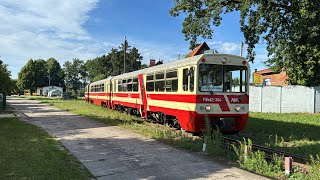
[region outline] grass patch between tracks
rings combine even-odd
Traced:
[[[89,179],[93,177],[87,169],[81,165],[81,163],[66,150],[62,147],[60,143],[47,134],[45,131],[38,127],[21,121],[16,118],[0,118],[0,179]]]

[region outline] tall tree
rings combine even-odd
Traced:
[[[74,59],[70,62],[71,61],[66,61],[63,66],[64,66],[65,78],[65,83],[67,90],[68,91],[72,90],[75,92],[76,92],[82,88],[83,88],[83,83],[84,85],[87,77],[85,66],[83,61],[78,59]]]
[[[46,62],[47,71],[48,75],[48,81],[50,81],[50,85],[53,86],[63,86],[64,82],[64,72],[61,67],[59,63],[56,59],[52,58],[49,58]],[[49,85],[49,82],[48,83]]]
[[[112,70],[112,65],[110,61],[110,57],[105,55],[100,56],[102,57],[96,57],[95,59],[89,60],[85,63],[85,67],[86,67],[88,73],[88,77],[90,81],[95,81],[103,79],[109,76]]]
[[[284,68],[289,76],[288,82],[291,84],[308,85],[306,86],[320,85],[320,13],[320,1],[318,0],[258,0],[245,1],[235,0],[174,0],[176,5],[170,10],[170,14],[174,16],[178,16],[182,13],[186,14],[186,18],[184,19],[182,32],[184,33],[186,40],[190,40],[190,47],[194,48],[198,36],[211,39],[214,32],[212,26],[219,26],[223,17],[220,15],[236,11],[240,11],[240,26],[241,30],[244,34],[246,44],[248,44],[247,53],[247,57],[250,61],[254,60],[255,54],[254,49],[256,44],[262,39],[267,43],[267,47],[269,59],[266,64],[275,70],[279,71]]]
[[[34,93],[38,86],[39,87],[47,86],[47,72],[46,63],[43,59],[35,60],[30,59],[27,63],[21,70],[18,75],[18,84],[21,89],[29,89],[32,93],[33,91]]]
[[[0,61],[0,93],[8,93],[6,94],[10,93],[11,87],[12,87],[12,83],[10,78],[11,74],[10,71],[8,71],[6,63],[5,65],[1,59]]]

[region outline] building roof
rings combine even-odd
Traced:
[[[261,75],[266,74],[275,73],[270,69],[263,69],[265,70],[261,70],[254,72]]]
[[[188,56],[191,57],[197,55],[199,55],[199,53],[202,49],[209,50],[210,49],[208,45],[204,42],[201,44],[200,44],[189,53]]]

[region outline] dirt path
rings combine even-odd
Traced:
[[[37,101],[18,98],[8,98],[7,102],[17,110],[23,120],[41,127],[54,136],[58,138],[71,153],[82,162],[93,175],[99,179],[175,179],[266,179],[264,178],[237,168],[223,165],[205,159],[196,155],[192,154],[176,149],[157,141],[143,137],[127,130],[122,129],[116,126],[108,126],[102,123],[62,110],[43,104],[38,103]]]

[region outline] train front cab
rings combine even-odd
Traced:
[[[194,123],[191,131],[198,132],[204,129],[204,124],[205,118],[208,118],[210,122],[214,127],[218,127],[222,133],[236,133],[244,129],[248,120],[249,102],[248,86],[249,76],[249,65],[245,59],[237,56],[225,55],[204,55],[199,60],[195,74],[197,81],[195,82],[196,92],[196,112],[194,117],[190,121]]]

